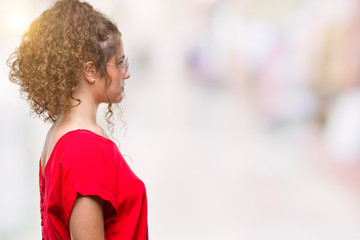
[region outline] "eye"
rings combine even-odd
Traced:
[[[118,64],[119,65],[120,65],[124,62],[125,58],[125,56],[122,56],[119,61]]]

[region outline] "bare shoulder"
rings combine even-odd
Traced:
[[[97,125],[88,125],[78,124],[74,123],[76,124],[68,124],[58,125],[54,130],[51,139],[53,142],[57,142],[62,136],[71,131],[78,130],[87,130],[103,137],[108,138],[108,137],[102,127],[101,127]]]
[[[105,132],[104,129],[99,126],[94,126],[94,129],[91,131],[106,138],[109,138]]]

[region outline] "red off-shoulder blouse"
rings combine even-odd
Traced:
[[[59,239],[63,240],[70,239],[69,221],[73,206],[78,193],[82,195],[96,195],[104,200],[104,227],[106,240],[118,239],[125,240],[148,240],[147,209],[147,199],[145,185],[132,171],[122,156],[114,142],[90,131],[82,129],[78,129],[67,133],[60,138],[54,147],[45,167],[43,176],[41,170],[41,159],[40,163],[39,180],[41,203],[41,222],[43,239],[48,240]]]

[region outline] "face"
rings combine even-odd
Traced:
[[[112,80],[108,80],[108,84],[107,90],[105,87],[105,79],[103,79],[103,87],[102,89],[106,89],[107,94],[107,95],[112,103],[118,103],[123,99],[124,95],[124,90],[125,82],[124,80],[129,78],[130,74],[125,65],[128,62],[125,58],[122,41],[120,41],[120,45],[118,49],[119,49],[117,54],[116,54],[111,58],[107,64],[107,72]],[[105,99],[101,102],[108,102],[108,101],[105,95]]]

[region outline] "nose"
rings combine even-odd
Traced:
[[[128,70],[125,72],[124,79],[126,79],[130,78],[130,72]]]

